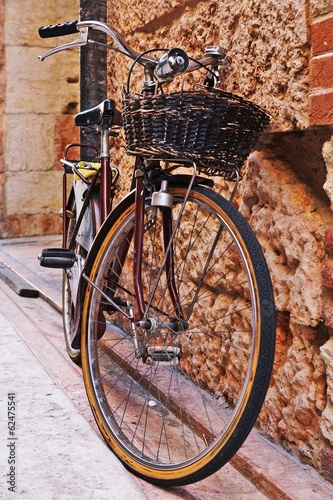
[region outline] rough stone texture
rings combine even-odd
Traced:
[[[251,155],[244,172],[239,203],[240,211],[247,217],[261,244],[271,271],[278,315],[277,342],[275,365],[271,385],[259,421],[261,428],[274,439],[298,454],[301,458],[322,470],[322,451],[326,444],[327,435],[332,435],[332,406],[328,399],[327,386],[332,375],[332,364],[324,361],[323,353],[331,353],[331,342],[329,337],[333,324],[332,294],[333,268],[331,260],[332,246],[332,214],[324,197],[318,198],[311,188],[301,181],[286,160],[281,161],[280,150],[270,150],[268,145],[261,151]],[[333,477],[329,475],[326,460],[323,474],[332,481]]]
[[[131,46],[139,51],[154,47],[171,47],[178,46],[186,49],[192,57],[201,57],[206,46],[212,44],[220,45],[226,49],[233,60],[229,80],[228,89],[254,101],[264,107],[273,117],[273,126],[281,130],[287,130],[295,127],[304,128],[308,126],[308,103],[306,98],[308,90],[308,62],[310,51],[306,18],[306,2],[302,0],[282,2],[250,0],[246,2],[190,1],[168,1],[163,3],[150,1],[146,2],[143,10],[141,1],[132,1],[130,9],[125,1],[108,0],[109,20],[124,33]]]
[[[242,185],[241,200],[239,206],[242,213],[246,216],[260,241],[270,268],[273,283],[278,314],[277,347],[274,372],[271,385],[259,421],[260,426],[273,438],[282,443],[289,449],[295,451],[305,460],[318,467],[320,450],[325,445],[321,433],[321,415],[326,406],[326,371],[319,347],[328,339],[328,325],[323,324],[323,308],[330,303],[330,298],[323,295],[322,282],[322,271],[325,264],[325,250],[328,246],[326,229],[332,222],[332,215],[328,207],[312,194],[310,188],[298,180],[296,175],[288,165],[275,156],[272,151],[267,150],[250,156]],[[323,245],[326,232],[326,247]]]
[[[326,447],[321,450],[320,455],[320,469],[323,476],[330,481],[332,480],[333,474],[333,453],[331,448],[326,448]]]
[[[333,211],[333,136],[330,140],[324,143],[322,153],[323,153],[323,157],[325,161],[327,174],[326,176],[326,180],[323,186],[330,200],[331,208]]]
[[[322,272],[322,276],[323,284],[326,288],[333,289],[333,266],[331,262],[325,262],[325,263],[323,266]]]
[[[333,362],[333,336],[326,342],[326,344],[322,346],[320,350],[327,369],[327,404],[324,410],[322,415],[321,428],[323,434],[333,447],[333,436],[332,432],[333,422]]]
[[[267,150],[251,155],[248,162],[241,188],[242,198],[239,209],[247,217],[263,248],[270,266],[273,282],[276,287],[275,297],[277,309],[282,312],[288,311],[291,315],[291,321],[298,324],[316,326],[321,319],[321,285],[321,269],[324,258],[323,239],[326,226],[333,219],[330,210],[318,199],[313,196],[309,188],[298,180],[296,174],[271,151]]]
[[[326,14],[328,14],[332,12],[332,4],[331,0],[310,0],[311,16],[315,19]]]
[[[325,234],[324,243],[325,247],[325,252],[330,256],[332,256],[333,254],[333,228],[328,228]]]
[[[309,129],[310,89],[309,61],[311,52],[309,23],[317,17],[332,12],[332,3],[324,0],[276,2],[272,0],[240,2],[226,1],[147,1],[143,10],[141,2],[133,0],[130,5],[124,0],[108,0],[109,20],[126,38],[130,45],[139,52],[155,46],[168,48],[179,46],[195,57],[200,57],[208,44],[218,44],[226,48],[232,59],[227,89],[256,102],[272,115],[271,132],[265,134],[243,170],[243,177],[236,201],[241,212],[248,219],[262,246],[271,272],[277,308],[277,343],[273,377],[258,424],[267,435],[315,467],[329,480],[333,482],[333,472],[329,461],[333,454],[332,377],[333,292],[331,288],[333,281],[333,145],[330,128]],[[109,90],[120,106],[121,88],[111,82],[125,83],[129,66],[119,54],[111,53],[109,57]],[[121,165],[121,186],[129,187],[131,161],[123,159],[124,142],[121,138],[116,141],[115,162]],[[215,188],[222,193],[230,193],[230,186],[218,179]],[[134,91],[141,73],[136,67],[131,81]],[[325,95],[317,117],[321,119],[328,101]],[[319,81],[313,64],[312,81]],[[331,118],[328,113],[322,124]],[[326,67],[322,71],[331,77]]]

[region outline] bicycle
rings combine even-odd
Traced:
[[[42,37],[79,33],[77,40],[50,50],[40,60],[59,51],[93,42],[88,35],[96,29],[112,37],[113,48],[133,60],[124,97],[121,119],[112,98],[75,116],[76,126],[99,127],[102,151],[96,151],[96,162],[81,163],[64,158],[65,177],[74,172],[78,179],[67,200],[64,180],[63,249],[44,249],[40,264],[64,269],[64,293],[65,337],[71,358],[77,361],[80,355],[87,396],[97,424],[107,444],[129,470],[148,481],[161,486],[183,485],[201,480],[216,472],[232,458],[253,428],[267,392],[273,363],[275,340],[275,311],[271,280],[261,248],[247,222],[231,202],[240,178],[240,169],[267,122],[267,115],[257,106],[217,88],[219,72],[227,57],[220,47],[209,46],[200,61],[190,60],[182,49],[163,50],[160,58],[151,57],[152,51],[136,54],[113,27],[97,21],[74,22],[39,28]],[[109,164],[109,129],[125,129],[127,154],[135,156],[131,189],[116,206],[111,207],[119,171]],[[204,85],[191,91],[163,92],[163,88],[176,77],[203,68],[205,73]],[[221,176],[235,183],[230,201],[213,190],[215,176]],[[137,65],[143,66],[142,92],[135,94],[130,89],[131,73]],[[90,237],[84,244],[79,233]]]

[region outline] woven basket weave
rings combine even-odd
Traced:
[[[131,155],[138,155],[168,159],[179,159],[197,162],[197,166],[210,175],[227,175],[236,168],[240,168],[256,143],[264,127],[269,121],[268,115],[257,106],[235,95],[216,89],[199,89],[166,94],[162,94],[149,98],[130,93],[124,96],[123,103],[122,119],[125,132],[126,144],[126,152]]]

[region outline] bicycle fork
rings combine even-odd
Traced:
[[[172,332],[173,337],[187,329],[187,322],[184,316],[176,284],[175,271],[174,248],[173,244],[175,235],[181,221],[186,203],[196,175],[196,167],[190,181],[175,224],[172,219],[173,196],[167,191],[168,182],[162,179],[160,190],[153,193],[151,202],[152,216],[151,221],[145,222],[145,214],[147,199],[143,171],[138,167],[135,171],[135,224],[119,248],[108,275],[109,290],[108,294],[99,289],[99,291],[106,301],[104,306],[106,310],[119,312],[131,322],[131,333],[138,358],[142,357],[145,363],[159,362],[163,364],[178,363],[180,355],[180,348],[172,342],[160,342],[156,340],[162,330]],[[154,210],[160,210],[162,219],[162,226],[164,245],[164,255],[148,299],[144,298],[142,279],[144,240],[145,233],[154,223]],[[134,287],[132,300],[129,300],[125,303],[116,298],[116,291],[119,284],[119,280],[131,243],[133,243],[133,281]],[[168,291],[174,313],[173,317],[152,303],[163,273],[165,273]],[[142,336],[137,329],[146,331],[151,341],[143,343],[139,340]],[[157,315],[165,316],[166,321],[156,320]],[[96,286],[89,279],[86,275],[85,277],[92,286]],[[136,305],[136,315],[134,311],[134,301]]]
[[[148,312],[151,306],[152,299],[155,293],[163,271],[166,275],[168,289],[177,318],[181,321],[185,319],[184,318],[175,282],[173,243],[174,236],[182,216],[187,197],[185,198],[184,203],[174,228],[172,221],[172,212],[173,196],[167,192],[168,181],[162,180],[160,191],[153,193],[151,204],[152,207],[160,209],[162,213],[162,221],[164,245],[164,257],[161,265],[148,303],[144,301],[142,286],[142,266],[143,240],[145,228],[144,223],[145,198],[143,176],[142,172],[137,170],[136,183],[136,223],[134,235],[134,286],[138,311],[140,327],[144,328],[148,328],[147,322],[151,321],[148,316]],[[165,325],[177,330],[176,321],[167,324]],[[190,190],[192,183],[188,191]]]
[[[153,193],[151,201],[152,212],[159,209],[162,216],[162,226],[164,246],[164,255],[148,299],[144,300],[142,285],[142,263],[144,231],[148,229],[144,225],[145,198],[143,173],[139,171],[136,175],[136,227],[134,237],[134,287],[139,319],[132,322],[132,333],[138,357],[142,356],[137,336],[137,327],[146,330],[152,339],[163,330],[171,332],[174,338],[188,328],[188,322],[184,315],[180,300],[179,292],[176,285],[175,272],[174,239],[179,228],[184,212],[185,207],[197,173],[196,165],[193,163],[193,174],[187,186],[187,190],[179,210],[177,220],[173,223],[173,196],[168,191],[168,183],[165,179],[161,181],[160,190]],[[143,356],[145,363],[173,364],[178,363],[181,355],[181,348],[174,342],[167,342],[147,344]],[[168,290],[174,314],[173,318],[164,313],[168,321],[155,320],[154,312],[160,313],[158,307],[152,304],[163,273],[165,273]]]
[[[180,347],[171,342],[166,342],[154,340],[155,336],[159,337],[162,330],[171,331],[175,334],[184,329],[184,318],[175,282],[173,244],[172,213],[173,196],[167,192],[167,181],[162,180],[160,190],[153,193],[151,202],[152,212],[158,208],[161,212],[165,255],[147,303],[144,298],[142,283],[143,247],[144,234],[149,228],[149,222],[145,225],[144,221],[145,205],[146,200],[144,184],[144,173],[138,169],[135,174],[136,182],[135,219],[133,269],[133,279],[136,302],[138,311],[137,318],[132,319],[132,333],[137,357],[142,357],[146,364],[178,364],[181,352]],[[173,305],[176,317],[167,321],[156,320],[153,312],[158,310],[152,306],[152,301],[163,271],[165,272],[169,294]],[[141,345],[139,342],[137,328],[145,330],[151,338],[151,342]],[[152,224],[154,224],[152,215]]]

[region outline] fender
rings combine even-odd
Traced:
[[[109,215],[101,227],[93,242],[91,247],[85,260],[85,264],[79,281],[78,290],[76,301],[74,327],[75,335],[71,344],[74,349],[80,349],[81,341],[81,318],[84,298],[88,282],[84,277],[84,275],[89,276],[91,271],[92,265],[99,249],[107,233],[112,225],[112,220],[117,220],[123,212],[123,205],[128,206],[127,205],[135,202],[135,190],[133,190],[123,198],[116,206]],[[166,175],[157,177],[154,181],[157,185],[163,180],[167,180],[170,186],[180,185],[188,186],[193,176],[185,174],[175,175]],[[198,176],[196,176],[193,182],[193,186],[202,185],[212,187],[214,186],[214,181],[209,178]]]

